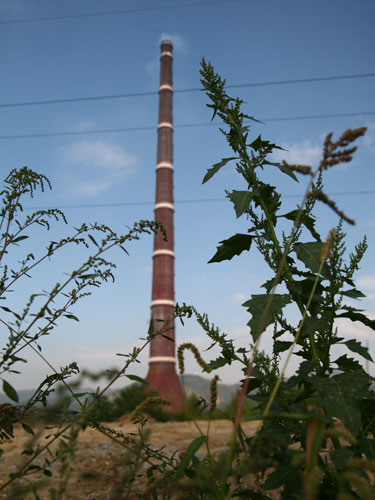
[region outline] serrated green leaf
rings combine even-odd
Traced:
[[[268,206],[269,202],[271,199],[276,189],[275,186],[274,186],[267,184],[260,184],[257,189],[253,191],[254,197],[255,207],[260,206],[261,200]]]
[[[313,317],[307,316],[304,321],[301,331],[300,338],[304,338],[316,332],[324,330],[328,325],[328,321],[315,317]]]
[[[317,376],[312,378],[312,384],[319,393],[320,397],[321,405],[327,409],[329,415],[337,418],[342,421],[349,431],[356,435],[361,425],[361,408],[358,401],[369,395],[369,376],[362,371],[344,373],[328,378]]]
[[[79,319],[75,316],[71,314],[65,314],[64,316],[69,319],[75,320],[75,321],[79,322]]]
[[[348,358],[346,354],[333,361],[337,364],[339,370],[346,371],[354,371],[362,369],[362,367],[360,363],[356,360],[352,358]]]
[[[3,389],[4,393],[8,396],[8,398],[12,400],[12,401],[19,402],[19,398],[17,393],[15,389],[5,380],[3,378]]]
[[[315,273],[319,271],[321,261],[320,257],[322,249],[324,242],[309,242],[305,243],[296,243],[294,249],[299,260],[303,262],[308,269]],[[326,274],[323,268],[322,273]]]
[[[262,136],[260,134],[253,142],[249,144],[249,147],[253,148],[255,151],[259,151],[261,149],[267,148],[283,150],[285,151],[285,149],[273,143],[270,143],[270,141],[264,140],[260,137]]]
[[[375,320],[372,320],[357,310],[348,306],[344,306],[341,308],[347,311],[339,315],[337,315],[337,319],[342,317],[351,319],[351,321],[358,321],[367,326],[373,330],[375,330]]]
[[[366,297],[367,296],[362,293],[354,288],[352,289],[340,292],[343,295],[352,298],[357,299]]]
[[[297,381],[299,383],[304,381],[304,379],[307,379],[310,374],[315,370],[316,366],[315,361],[313,360],[306,360],[301,363],[297,371],[297,375],[294,377]]]
[[[251,244],[254,237],[246,234],[237,234],[226,240],[221,241],[216,253],[208,263],[220,262],[224,260],[231,260],[233,256],[239,255],[244,251],[250,250]]]
[[[372,362],[373,361],[368,351],[367,347],[362,346],[362,344],[354,339],[350,339],[350,340],[343,342],[351,351],[359,354],[366,359]]]
[[[223,158],[220,162],[213,165],[212,167],[208,169],[206,174],[203,179],[202,184],[206,183],[209,179],[215,175],[219,170],[229,162],[234,159],[238,159],[238,157],[231,157],[229,158]]]
[[[126,375],[127,378],[133,381],[139,382],[139,383],[147,385],[149,383],[146,380],[138,376],[134,375]]]
[[[267,327],[270,324],[274,321],[276,316],[280,314],[285,305],[291,302],[290,296],[285,294],[274,294],[273,296],[266,294],[260,294],[256,295],[252,295],[251,299],[242,304],[242,306],[246,307],[248,311],[252,316],[252,319],[247,323],[250,327],[253,340],[256,341],[259,336]],[[268,301],[272,298],[267,315],[265,315],[268,305]]]
[[[231,360],[229,358],[229,360],[223,357],[218,357],[217,359],[213,360],[210,361],[209,365],[212,370],[215,370],[224,366],[228,364],[231,364]]]
[[[307,278],[303,280],[298,281],[296,280],[291,283],[289,287],[290,292],[292,292],[294,297],[298,297],[298,298],[305,306],[308,303],[314,283],[314,279]],[[314,312],[315,307],[319,306],[323,300],[323,294],[324,288],[322,284],[318,283],[316,286],[314,296],[313,294],[310,309],[310,313]],[[314,277],[314,275],[311,276]]]
[[[306,210],[293,210],[293,211],[286,213],[288,214],[281,215],[278,217],[283,217],[294,222],[299,217],[302,224],[309,230],[311,234],[317,241],[321,240],[320,236],[315,229],[315,219],[312,217],[306,214]]]
[[[252,376],[248,382],[247,393],[248,394],[262,386],[263,383],[264,385],[264,376],[262,377],[258,377]],[[242,379],[239,381],[243,384],[246,380],[246,378]]]
[[[190,461],[194,455],[199,449],[207,439],[207,436],[200,436],[191,442],[183,456],[181,461],[176,470],[174,478],[176,482],[180,480],[184,472]]]
[[[281,352],[283,352],[289,349],[292,344],[292,342],[286,341],[280,341],[278,340],[274,342],[274,352],[275,354]]]
[[[299,180],[291,169],[287,166],[281,163],[275,162],[264,161],[263,165],[268,165],[277,167],[281,172],[287,175],[297,182],[299,182]]]
[[[237,219],[244,213],[248,210],[250,202],[251,202],[254,196],[254,192],[244,191],[237,191],[235,190],[230,193],[226,196],[231,200],[234,205],[234,207],[236,214]]]

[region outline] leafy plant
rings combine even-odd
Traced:
[[[141,221],[133,226],[126,235],[118,235],[105,225],[96,223],[75,228],[73,235],[49,243],[44,252],[39,255],[29,252],[19,261],[13,262],[14,248],[27,239],[32,228],[36,226],[49,230],[53,221],[66,221],[64,214],[59,209],[39,210],[28,216],[23,215],[22,200],[26,195],[32,196],[37,189],[44,190],[45,186],[51,187],[48,178],[24,167],[19,170],[13,169],[6,178],[1,192],[2,206],[0,214],[0,294],[1,324],[8,337],[0,357],[0,376],[4,393],[16,404],[4,404],[0,406],[0,445],[14,438],[14,424],[21,424],[25,432],[33,437],[22,453],[29,458],[0,486],[0,492],[13,483],[22,481],[27,491],[31,491],[37,499],[37,483],[28,478],[37,472],[42,472],[46,478],[51,476],[51,466],[56,462],[62,462],[61,474],[62,480],[58,490],[52,488],[50,494],[52,499],[62,495],[66,488],[68,479],[67,458],[74,458],[74,450],[79,432],[87,425],[98,426],[95,416],[95,407],[109,387],[123,375],[133,380],[139,378],[127,373],[127,369],[154,336],[151,325],[143,346],[126,355],[122,369],[112,373],[109,381],[104,388],[93,393],[76,393],[66,380],[79,373],[78,364],[73,362],[57,371],[43,355],[41,344],[43,336],[52,334],[57,322],[63,319],[79,321],[71,310],[79,300],[91,294],[91,290],[108,281],[114,281],[115,264],[105,258],[104,253],[117,246],[127,253],[125,245],[134,240],[138,240],[141,235],[161,231],[166,235],[160,223],[151,221]],[[93,248],[93,253],[48,292],[32,293],[21,313],[9,307],[9,293],[29,279],[41,263],[46,262],[71,244],[88,249]],[[36,417],[41,416],[37,405],[48,406],[48,397],[55,389],[57,383],[63,384],[70,395],[67,404],[73,399],[78,405],[79,409],[73,418],[68,413],[68,407],[60,407],[60,420],[42,447],[37,441],[33,427]],[[20,372],[16,369],[21,363],[28,363],[25,352],[31,348],[48,366],[51,372],[40,384],[26,404],[20,405],[17,392],[7,379],[7,374]],[[41,466],[34,464],[40,456],[45,456]],[[99,430],[111,437],[111,433],[103,428]],[[127,446],[130,442],[125,440],[123,445]],[[58,442],[57,451],[52,448]]]
[[[346,249],[343,222],[354,223],[323,191],[323,175],[325,170],[343,162],[350,162],[357,147],[351,144],[365,133],[365,128],[345,131],[336,142],[329,133],[323,145],[323,158],[316,169],[306,165],[293,165],[271,161],[269,156],[278,146],[260,136],[250,141],[248,120],[255,120],[242,112],[242,100],[230,98],[225,90],[225,82],[203,58],[201,73],[203,86],[210,100],[209,106],[228,128],[221,130],[234,154],[209,168],[202,182],[207,182],[222,168],[234,162],[236,170],[245,181],[246,190],[227,192],[227,196],[234,206],[236,217],[245,216],[249,224],[248,232],[223,239],[210,263],[226,260],[256,247],[273,274],[262,286],[266,292],[252,295],[243,305],[251,315],[248,325],[254,344],[252,352],[238,352],[230,341],[198,316],[200,322],[213,342],[221,347],[223,355],[214,362],[214,368],[236,361],[243,361],[245,375],[234,422],[236,430],[223,472],[219,498],[241,497],[246,498],[269,498],[265,492],[281,488],[281,498],[372,498],[374,493],[373,476],[369,473],[374,467],[373,420],[368,413],[375,409],[375,395],[370,389],[372,380],[357,360],[349,355],[353,352],[371,361],[369,351],[357,339],[345,340],[339,333],[335,320],[341,318],[357,321],[374,330],[375,322],[366,317],[360,309],[344,304],[345,297],[357,299],[364,296],[355,286],[353,277],[367,248],[365,237],[345,259]],[[274,186],[262,181],[260,173],[267,168],[275,168],[295,181],[300,174],[308,178],[306,195],[297,209],[286,214],[281,213],[281,195]],[[321,240],[312,211],[317,201],[325,203],[341,217],[337,227],[331,231],[326,241]],[[257,402],[257,418],[261,423],[256,436],[243,438],[240,423],[243,404],[246,394]],[[241,445],[241,473],[254,474],[258,479],[256,488],[246,492],[231,485],[229,479],[238,473],[232,462],[238,451],[235,442],[238,438]],[[266,329],[272,325],[273,350],[272,359],[258,352],[259,338],[263,335],[270,335]],[[292,354],[302,359],[295,376],[285,380],[285,371]],[[295,325],[290,324],[286,310],[291,302],[297,305],[302,319]],[[349,351],[336,359],[332,354],[332,346],[344,346]],[[280,367],[280,354],[283,350],[288,352],[284,365]],[[277,285],[285,286],[286,293],[277,293]],[[292,223],[288,233],[284,229],[288,220]]]
[[[356,339],[345,340],[340,334],[335,319],[346,318],[375,330],[375,321],[368,318],[361,309],[344,304],[345,298],[358,299],[364,296],[355,286],[353,279],[367,248],[366,237],[347,255],[343,223],[355,224],[323,191],[323,175],[326,169],[351,160],[356,147],[351,144],[364,134],[367,129],[346,130],[336,142],[329,133],[325,139],[322,160],[315,170],[309,165],[293,165],[271,161],[270,156],[278,146],[260,136],[250,141],[248,123],[255,119],[242,112],[243,101],[227,96],[225,82],[203,58],[201,71],[203,87],[211,101],[208,106],[227,128],[221,130],[233,152],[233,156],[223,159],[207,171],[202,183],[207,182],[221,169],[232,163],[245,182],[244,191],[227,191],[227,197],[233,204],[236,217],[245,217],[249,225],[246,233],[233,235],[221,241],[210,263],[217,263],[257,248],[270,270],[272,276],[262,286],[265,292],[253,295],[242,304],[250,314],[249,326],[253,344],[249,349],[237,349],[233,341],[192,306],[176,306],[176,313],[195,317],[212,342],[221,349],[221,356],[209,363],[203,360],[197,348],[191,344],[181,345],[178,352],[180,372],[184,371],[184,350],[190,349],[204,372],[211,372],[235,361],[242,363],[244,376],[233,419],[234,429],[228,452],[216,457],[211,454],[208,438],[199,428],[201,436],[192,442],[185,457],[170,480],[165,476],[159,480],[153,498],[171,498],[170,491],[182,491],[182,498],[201,499],[218,499],[241,498],[260,500],[275,498],[291,499],[369,499],[374,497],[375,446],[374,435],[375,394],[370,387],[373,381],[352,352],[367,360],[372,360],[367,348]],[[261,175],[266,168],[277,169],[296,183],[301,175],[308,179],[306,194],[296,209],[285,214],[281,212],[281,195],[275,187],[262,180]],[[326,240],[322,239],[317,228],[313,210],[317,202],[323,202],[339,216],[337,227],[331,230]],[[241,426],[244,403],[249,398],[257,404],[252,419],[259,421],[258,432],[248,437]],[[261,335],[272,335],[273,351],[270,357],[258,350]],[[298,356],[301,362],[295,375],[286,380],[285,371],[292,356]],[[300,319],[295,325],[289,321],[287,307],[295,303],[300,313]],[[337,358],[332,352],[332,348],[339,345],[348,351]],[[199,458],[196,452],[206,447],[204,459]],[[286,351],[286,360],[282,364],[279,356]],[[276,293],[281,284],[286,292]]]

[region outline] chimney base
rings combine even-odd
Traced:
[[[171,402],[171,406],[166,406],[162,409],[169,412],[179,412],[183,410],[185,405],[181,384],[176,372],[174,363],[168,362],[159,362],[155,363],[150,363],[148,373],[146,379],[148,383],[146,391],[153,391],[157,392],[159,396],[168,400]]]

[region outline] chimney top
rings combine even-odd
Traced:
[[[161,43],[161,47],[163,47],[165,45],[169,45],[171,50],[173,47],[173,45],[171,41],[169,40],[163,40]]]

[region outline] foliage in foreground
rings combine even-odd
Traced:
[[[234,421],[235,431],[229,453],[215,462],[215,476],[211,476],[211,484],[216,484],[216,498],[270,498],[266,492],[279,489],[282,499],[374,498],[375,442],[373,436],[375,425],[375,394],[370,389],[372,379],[352,353],[372,361],[367,349],[356,339],[347,340],[341,336],[336,323],[336,318],[346,318],[375,330],[375,321],[366,317],[360,309],[346,303],[344,299],[359,299],[364,296],[355,286],[354,275],[367,248],[366,237],[347,256],[343,223],[355,224],[323,191],[323,175],[326,170],[351,159],[356,147],[351,144],[364,134],[366,129],[347,130],[336,142],[329,133],[323,145],[323,158],[315,170],[307,165],[292,165],[270,161],[269,156],[277,146],[259,136],[249,142],[249,129],[245,121],[255,119],[242,113],[242,101],[227,96],[224,82],[203,59],[201,72],[203,86],[211,102],[209,106],[228,128],[222,131],[234,154],[208,169],[203,182],[207,181],[228,163],[235,162],[235,168],[245,182],[246,190],[226,192],[238,217],[245,216],[249,225],[247,233],[236,234],[221,242],[210,263],[229,260],[255,246],[270,269],[271,276],[262,286],[264,293],[254,294],[243,305],[252,316],[248,323],[254,344],[251,351],[236,349],[232,341],[210,324],[205,316],[196,316],[212,340],[222,348],[222,355],[208,365],[211,370],[239,360],[243,365],[244,379]],[[262,181],[259,174],[266,168],[273,168],[297,181],[297,174],[308,179],[306,195],[297,209],[287,213],[281,212],[281,196],[276,187]],[[341,218],[323,242],[315,224],[313,210],[316,202],[323,202]],[[256,436],[245,436],[240,425],[243,400],[250,396],[257,401],[257,415],[253,417],[261,422]],[[257,351],[261,334],[269,335],[267,326],[272,327],[273,351],[270,358]],[[283,377],[292,354],[301,360],[297,373],[287,380]],[[297,306],[301,316],[297,324],[290,324],[287,312],[289,303]],[[243,479],[250,474],[257,479],[251,489],[244,487]],[[340,356],[333,356],[332,349],[340,344],[347,352]],[[283,351],[287,353],[286,362],[281,366],[280,355]],[[286,292],[276,293],[281,284]],[[206,490],[207,498],[214,493]],[[207,474],[210,467],[202,467]],[[199,467],[195,474],[201,474]]]
[[[348,254],[345,242],[344,223],[355,223],[323,192],[324,171],[350,159],[357,148],[352,143],[365,133],[365,129],[347,130],[336,142],[329,133],[324,143],[322,160],[315,170],[309,165],[292,165],[270,161],[270,155],[277,146],[259,136],[250,141],[248,120],[255,120],[242,112],[242,101],[227,95],[224,82],[203,59],[201,73],[203,86],[211,102],[209,106],[224,123],[223,133],[234,154],[208,169],[203,182],[209,181],[222,167],[234,162],[236,170],[245,182],[244,190],[227,192],[237,217],[246,217],[248,232],[233,235],[221,242],[210,262],[217,263],[256,248],[270,269],[270,278],[262,285],[263,293],[253,294],[243,305],[250,314],[249,326],[252,343],[249,349],[237,348],[231,339],[191,306],[175,306],[175,316],[181,318],[194,316],[214,345],[219,346],[221,353],[217,359],[206,362],[193,344],[183,344],[178,350],[180,374],[184,373],[184,358],[188,349],[193,353],[204,372],[211,373],[235,362],[242,363],[244,376],[233,414],[233,437],[227,452],[218,456],[212,453],[207,436],[200,429],[195,405],[186,406],[201,435],[179,456],[150,447],[144,414],[148,403],[165,403],[155,396],[141,400],[132,417],[139,427],[138,436],[126,436],[98,422],[100,411],[108,410],[102,397],[112,382],[127,373],[139,350],[130,353],[122,370],[113,376],[105,388],[91,395],[72,393],[82,408],[73,420],[64,422],[54,430],[45,449],[56,440],[60,443],[56,453],[45,459],[44,465],[33,470],[32,462],[44,451],[36,445],[24,451],[31,459],[2,486],[0,490],[16,480],[28,480],[30,489],[36,491],[36,483],[29,478],[37,471],[50,475],[50,461],[59,461],[66,465],[73,455],[79,433],[86,424],[95,428],[126,449],[127,472],[114,493],[152,499],[188,498],[193,500],[238,498],[262,500],[278,497],[287,500],[302,499],[374,499],[375,440],[375,396],[370,387],[373,381],[353,354],[363,359],[372,360],[367,348],[356,338],[347,340],[340,334],[336,320],[342,317],[375,330],[375,322],[346,301],[360,299],[364,295],[355,287],[354,276],[367,247],[365,238]],[[113,267],[100,256],[111,245],[123,245],[127,239],[144,231],[160,229],[155,222],[135,227],[128,237],[117,238],[108,228],[101,226],[86,226],[71,239],[51,244],[44,259],[70,241],[85,244],[84,233],[99,250],[95,257],[69,276],[68,284],[56,286],[45,298],[44,304],[35,309],[36,296],[32,296],[22,315],[3,306],[2,310],[11,316],[13,320],[2,320],[9,333],[9,342],[3,350],[2,375],[21,362],[18,352],[25,347],[39,346],[40,336],[51,332],[56,321],[63,316],[74,319],[69,309],[89,285],[96,286],[111,277]],[[6,257],[8,247],[22,240],[21,232],[33,223],[44,224],[42,217],[62,215],[56,212],[38,215],[11,234],[9,227],[18,204],[17,189],[29,191],[43,181],[43,177],[24,171],[29,177],[26,182],[16,171],[10,179],[12,190],[4,192],[3,229],[0,258]],[[57,381],[64,382],[79,368],[73,363],[43,382],[33,398],[24,407],[10,406],[1,410],[1,439],[12,439],[12,424],[21,421],[26,432],[34,433],[26,419],[36,401],[42,401]],[[299,175],[307,179],[308,185],[304,199],[292,212],[281,213],[281,195],[274,186],[262,181],[261,172],[272,168],[276,174],[286,174],[294,183]],[[338,214],[339,222],[324,240],[319,233],[313,211],[316,203],[324,203]],[[21,263],[20,270],[10,272],[4,264],[0,293],[2,298],[11,284],[32,271],[31,262],[39,261],[30,255]],[[247,436],[241,426],[244,403],[249,398],[257,404],[251,418],[260,422],[255,436]],[[58,490],[50,489],[50,498],[62,498],[69,479],[68,468],[61,467],[62,480]],[[269,357],[257,349],[261,335],[273,335],[273,352]],[[285,371],[292,356],[297,356],[301,364],[293,377],[285,379]],[[288,317],[288,306],[297,307],[301,318],[293,325]],[[211,387],[211,402],[204,403],[214,413],[217,375]],[[3,390],[17,403],[17,393],[4,379]],[[93,230],[105,233],[101,246],[91,236]],[[54,306],[56,296],[62,292],[67,301],[60,307]],[[332,353],[336,345],[347,350],[338,357]],[[146,345],[154,335],[151,327],[144,344]],[[283,351],[287,354],[285,363],[281,364],[280,355]],[[36,321],[44,322],[42,327],[36,327]],[[34,318],[26,324],[26,316]]]

